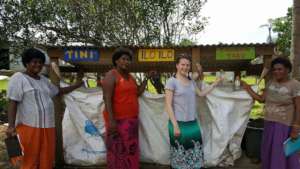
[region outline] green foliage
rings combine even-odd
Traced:
[[[6,97],[6,90],[0,90],[0,124],[4,123],[2,122],[7,122],[7,115],[8,101]]]
[[[97,86],[97,81],[92,79],[88,79],[88,83],[90,88],[98,87]]]
[[[273,21],[273,26],[272,30],[278,34],[278,38],[277,38],[276,42],[278,46],[279,51],[280,51],[285,55],[289,55],[290,53],[291,40],[292,22],[292,8],[289,8],[286,16],[277,18]]]
[[[0,112],[6,111],[7,110],[8,102],[6,98],[7,97],[0,97]]]
[[[0,2],[0,34],[11,42],[13,47],[24,47],[38,44],[57,45],[65,45],[71,42],[80,42],[86,44],[91,44],[97,46],[124,45],[166,45],[178,43],[184,33],[189,35],[196,34],[203,30],[206,23],[206,18],[201,16],[200,12],[206,0],[75,0],[21,0],[4,0]]]
[[[263,118],[264,116],[263,109],[264,105],[263,104],[256,101],[255,102],[251,110],[250,115],[250,119],[256,119]]]
[[[181,46],[191,46],[196,44],[196,43],[189,39],[184,38],[184,40],[183,38],[179,44]]]

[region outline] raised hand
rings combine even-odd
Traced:
[[[146,78],[148,79],[152,78],[151,79],[155,77],[157,75],[157,71],[152,70],[146,73]]]
[[[196,63],[197,72],[200,73],[204,72],[203,71],[203,68],[201,64],[200,63]]]
[[[203,68],[201,64],[200,63],[196,63],[196,67],[198,75],[198,78],[196,79],[203,79]]]
[[[242,80],[240,81],[242,88],[243,86],[243,89],[247,90],[251,88],[251,86],[244,81]]]

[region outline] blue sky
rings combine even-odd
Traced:
[[[292,6],[292,0],[208,0],[204,6],[202,12],[203,16],[209,17],[209,22],[204,31],[198,35],[191,38],[199,44],[216,44],[220,42],[225,43],[261,43],[266,41],[268,34],[267,28],[260,28],[261,25],[268,23],[268,19],[280,17],[285,16],[287,12],[287,8]]]

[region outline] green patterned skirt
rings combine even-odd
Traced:
[[[185,122],[178,121],[179,128],[181,133],[179,137],[174,137],[174,130],[171,122],[170,120],[168,126],[169,130],[169,133],[171,149],[170,158],[171,163],[171,167],[175,169],[200,169],[203,165],[203,160],[202,141],[200,127],[198,124],[197,120]]]

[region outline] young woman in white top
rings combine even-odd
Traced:
[[[166,84],[165,91],[166,89],[166,105],[165,109],[169,116],[169,133],[171,149],[171,167],[175,169],[191,169],[189,168],[198,169],[203,166],[203,162],[202,141],[201,136],[200,127],[196,119],[196,112],[197,114],[196,105],[196,96],[204,96],[210,92],[220,81],[220,80],[215,81],[212,85],[201,91],[196,82],[189,77],[191,66],[191,59],[185,55],[177,57],[176,64],[177,73],[173,77],[169,78]],[[202,70],[201,65],[197,64],[198,74],[198,80],[202,75]]]

